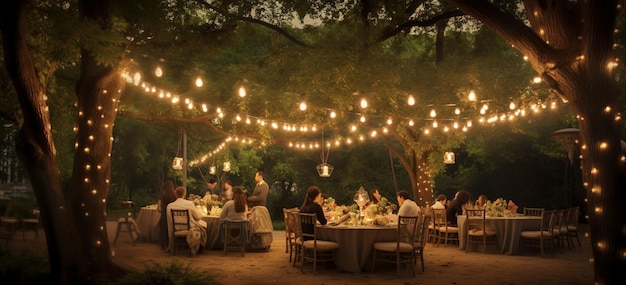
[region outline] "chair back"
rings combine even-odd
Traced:
[[[299,210],[299,208],[295,207],[296,208],[286,209],[288,208],[283,208],[284,219],[285,225],[285,231],[288,236],[293,235],[295,232],[295,224],[296,220],[294,215],[290,215],[290,212],[296,212],[296,214]]]
[[[413,246],[415,239],[416,232],[418,227],[418,216],[399,216],[398,218],[397,239],[399,248],[400,243],[407,243]]]
[[[316,214],[312,213],[313,214],[305,213],[299,213],[299,217],[301,226],[300,232],[301,230],[301,235],[303,240],[316,240],[316,227],[317,219]]]
[[[419,217],[416,229],[414,244],[419,244],[423,246],[426,243],[426,239],[429,225],[432,218],[430,215],[423,214],[419,216]]]
[[[446,209],[433,209],[433,220],[435,228],[443,227],[447,227],[447,222]]]
[[[554,222],[556,214],[556,211],[553,210],[543,211],[542,220],[541,231],[543,232],[547,232],[552,233],[554,229]]]
[[[486,211],[483,209],[465,209],[467,220],[466,219],[467,229],[467,233],[471,232],[482,232],[484,235],[486,232]]]
[[[171,209],[172,223],[174,232],[179,231],[188,230],[190,229],[190,225],[189,212],[187,209]]]
[[[569,209],[569,217],[567,225],[569,226],[573,226],[575,228],[577,227],[579,218],[579,211],[580,207],[578,206]]]
[[[544,210],[544,208],[530,208],[524,207],[523,210],[523,214],[526,216],[543,216]]]

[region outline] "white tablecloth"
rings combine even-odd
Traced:
[[[486,227],[496,231],[498,243],[501,253],[506,254],[519,254],[519,243],[521,230],[538,230],[541,224],[541,217],[529,216],[514,216],[512,217],[486,217]],[[467,216],[462,215],[457,217],[457,223],[459,227],[459,247],[461,250],[465,250],[466,244],[466,235],[467,229],[466,224]]]
[[[371,267],[371,254],[374,242],[387,241],[395,241],[397,237],[397,225],[386,227],[356,227],[340,225],[338,226],[318,226],[316,232],[319,239],[333,241],[339,243],[339,249],[335,261],[338,268],[343,271],[354,272],[370,271]]]
[[[220,218],[217,216],[210,216],[206,215],[201,218],[207,223],[207,240],[206,249],[223,249],[220,239]]]

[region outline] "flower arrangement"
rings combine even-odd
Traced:
[[[334,211],[337,206],[334,198],[332,197],[326,197],[328,198],[324,199],[323,204],[322,206],[325,211]]]
[[[508,206],[507,201],[502,198],[499,198],[494,201],[493,202],[489,200],[487,201],[485,206],[486,214],[487,216],[496,217],[502,217],[509,216],[515,213],[510,210]],[[516,207],[515,210],[517,209]]]
[[[382,197],[380,201],[376,204],[372,204],[366,207],[365,211],[367,216],[373,218],[379,215],[385,215],[389,214],[398,207],[394,204],[389,202],[386,197]]]

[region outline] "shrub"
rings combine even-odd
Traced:
[[[215,278],[206,272],[195,269],[190,266],[190,262],[185,266],[182,261],[174,260],[164,264],[154,264],[150,266],[143,271],[134,271],[127,274],[115,283],[119,285],[148,285],[153,284],[166,285],[170,284],[175,285],[192,285],[196,284],[209,285],[213,284],[216,285],[222,284],[214,279]]]

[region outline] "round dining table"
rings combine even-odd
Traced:
[[[354,272],[356,273],[366,271],[370,271],[373,246],[374,242],[391,241],[396,241],[397,237],[397,225],[379,226],[354,226],[341,224],[336,226],[326,225],[322,226],[318,225],[316,231],[317,238],[321,240],[327,240],[337,242],[339,247],[335,260],[335,264],[341,271]]]
[[[520,254],[519,244],[520,238],[520,233],[525,230],[539,230],[541,225],[542,217],[518,215],[513,216],[501,217],[485,217],[485,223],[486,227],[495,230],[497,236],[499,251],[504,254]],[[459,215],[457,218],[457,223],[459,227],[459,248],[465,251],[467,238],[466,235],[467,230],[466,226],[467,216],[463,215]]]
[[[140,232],[141,233],[139,237],[143,240],[149,242],[156,242],[160,240],[159,231],[159,225],[161,214],[155,206],[147,206],[141,208],[136,219],[136,222]]]

